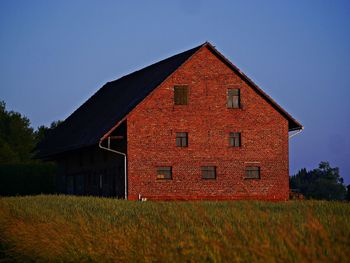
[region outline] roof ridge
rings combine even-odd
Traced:
[[[106,82],[101,88],[97,89],[95,93],[94,93],[79,107],[70,114],[64,121],[68,119],[78,110],[85,105],[89,103],[89,101],[104,89],[108,88],[110,84],[121,80],[125,78],[129,77],[134,74],[138,73],[151,67],[171,59],[177,56],[183,55],[185,53],[193,50],[198,49],[207,44],[211,44],[207,41],[202,44],[195,47],[176,54],[166,58],[153,63],[153,64],[146,66],[137,70],[131,72],[125,75],[124,75],[117,79]]]
[[[297,130],[299,129],[303,129],[304,127],[294,118],[285,110],[269,95],[262,89],[249,77],[242,71],[233,63],[228,59],[210,43],[208,41],[207,45],[211,50],[223,60],[223,62],[227,64],[231,69],[239,74],[242,78],[245,81],[259,94],[265,99],[281,114],[288,120],[288,119],[292,120],[293,123],[294,121],[295,127],[294,128],[290,128],[289,131]]]
[[[125,75],[124,75],[117,79],[106,82],[106,84],[112,83],[116,81],[118,81],[131,75],[135,73],[137,73],[144,70],[149,68],[157,64],[159,64],[166,61],[174,58],[174,57],[182,55],[187,52],[193,51],[193,50],[201,48],[203,46],[204,46],[209,43],[210,44],[209,42],[206,42],[202,44],[195,47],[181,52],[166,58],[153,63],[149,65],[131,72]]]

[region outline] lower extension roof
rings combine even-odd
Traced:
[[[289,124],[289,131],[303,129],[302,125],[293,118],[265,93],[251,80],[219,52],[210,44],[210,43],[206,42],[196,47],[163,60],[115,80],[107,83],[101,88],[81,106],[75,111],[62,123],[48,134],[48,136],[37,147],[36,158],[48,158],[61,153],[98,144],[101,138],[106,134],[144,99],[169,76],[199,50],[206,47],[210,50],[229,67],[235,72],[287,119]]]

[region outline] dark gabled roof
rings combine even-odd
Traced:
[[[197,47],[173,56],[113,81],[107,83],[100,89],[61,124],[51,132],[43,142],[38,145],[38,158],[43,158],[63,152],[93,145],[98,143],[101,137],[105,134],[119,121],[125,116],[149,94],[153,90],[158,86],[181,65],[204,45],[201,45]]]
[[[265,93],[251,80],[212,46],[209,42],[206,43],[189,50],[173,56],[127,75],[117,80],[107,83],[80,107],[68,117],[65,121],[52,131],[49,134],[45,140],[38,145],[38,149],[37,158],[44,158],[68,151],[90,146],[97,144],[104,135],[111,131],[119,121],[120,121],[157,87],[178,68],[202,47],[206,46],[220,59],[235,72],[241,76],[254,90],[266,100],[289,121],[289,131],[301,129],[303,127]]]

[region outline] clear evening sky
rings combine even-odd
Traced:
[[[169,56],[209,41],[221,52],[251,78],[286,110],[305,126],[305,131],[290,140],[290,170],[291,174],[304,167],[311,169],[317,167],[320,161],[329,161],[332,166],[338,166],[347,184],[350,183],[350,9],[350,1],[315,1],[309,0],[277,1],[196,1],[192,0],[174,1],[90,1],[86,0],[48,1],[33,1],[0,0],[0,100],[5,100],[8,109],[18,111],[29,118],[34,128],[42,124],[49,125],[52,121],[65,119],[107,81],[113,80]]]

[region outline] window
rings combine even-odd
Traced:
[[[227,98],[227,108],[240,108],[240,89],[228,89]]]
[[[174,104],[177,105],[187,105],[188,103],[188,86],[174,86]]]
[[[176,146],[181,147],[188,147],[188,133],[186,132],[177,132],[176,135]]]
[[[157,167],[157,179],[171,180],[172,178],[172,167]]]
[[[216,179],[216,167],[214,166],[202,166],[201,169],[202,179]]]
[[[229,145],[232,147],[240,147],[241,145],[241,133],[239,132],[230,132],[229,135]]]
[[[260,167],[254,166],[248,166],[247,168],[246,166],[245,174],[245,178],[248,179],[260,179]]]

